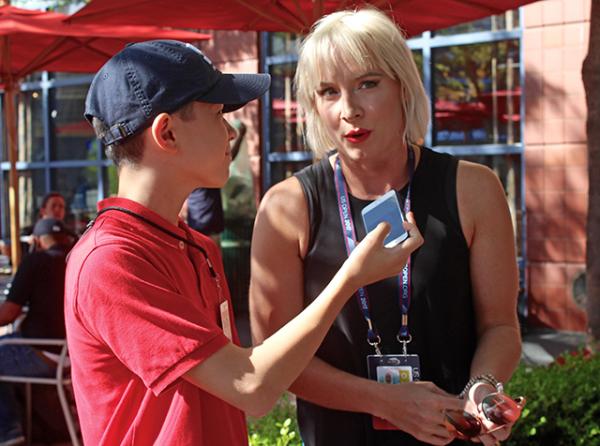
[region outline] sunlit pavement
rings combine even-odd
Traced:
[[[554,361],[555,358],[564,352],[576,350],[585,344],[587,337],[586,333],[569,331],[561,331],[539,328],[541,329],[529,329],[523,333],[522,363],[533,365],[546,365]]]

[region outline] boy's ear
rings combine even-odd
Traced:
[[[174,130],[174,125],[173,117],[167,113],[162,113],[157,116],[154,119],[150,130],[151,136],[155,143],[162,149],[172,153],[177,150],[176,143],[176,138]]]

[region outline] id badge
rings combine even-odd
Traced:
[[[231,320],[229,314],[229,302],[226,300],[221,303],[219,307],[220,311],[221,324],[223,332],[228,339],[232,342],[232,333]]]
[[[419,356],[414,353],[409,355],[367,355],[368,378],[382,383],[391,384],[407,383],[420,380],[420,365]],[[381,430],[399,430],[394,425],[381,418],[373,416],[372,419],[374,429]]]

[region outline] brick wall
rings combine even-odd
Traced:
[[[575,292],[574,282],[585,270],[586,221],[588,190],[587,156],[585,122],[586,118],[585,94],[581,77],[581,67],[587,52],[591,0],[545,0],[524,7],[524,35],[523,39],[526,76],[525,92],[526,96],[525,139],[527,231],[529,309],[529,323],[533,325],[580,331],[586,330],[586,316],[581,304],[576,301],[581,296]]]

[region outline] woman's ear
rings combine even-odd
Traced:
[[[151,128],[151,136],[156,145],[167,152],[172,153],[177,150],[173,118],[169,113],[162,113],[154,118]]]

